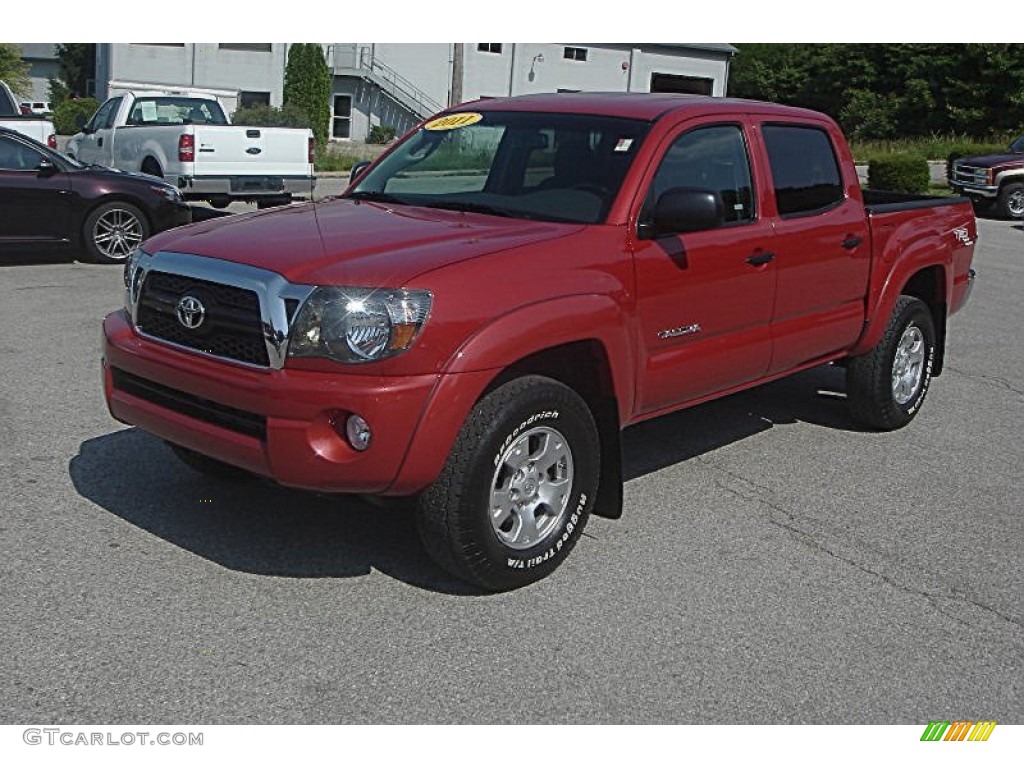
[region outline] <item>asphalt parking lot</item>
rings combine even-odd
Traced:
[[[921,416],[901,433],[860,432],[846,415],[841,372],[827,367],[634,428],[626,432],[626,509],[622,521],[592,520],[571,559],[548,580],[514,593],[482,596],[440,573],[421,550],[408,512],[382,510],[349,498],[330,498],[266,486],[216,483],[180,465],[161,441],[111,420],[101,397],[98,347],[100,318],[121,303],[121,270],[62,261],[0,263],[0,723],[289,723],[422,722],[553,723],[926,723],[937,718],[1024,722],[1024,481],[1024,342],[1024,231],[1019,223],[979,221],[978,283],[969,306],[951,324],[947,372],[935,381]]]

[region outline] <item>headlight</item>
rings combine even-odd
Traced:
[[[182,198],[181,194],[177,188],[167,185],[152,185],[150,188],[157,194],[162,197],[171,202],[180,202]]]
[[[123,279],[125,287],[125,308],[131,317],[133,307],[138,301],[144,271],[140,263],[141,258],[144,254],[141,249],[136,249],[129,257],[124,265]]]
[[[432,297],[429,291],[328,287],[315,289],[301,307],[292,325],[288,356],[301,357],[323,357],[346,363],[372,362],[396,355],[408,349],[416,338],[429,313]]]

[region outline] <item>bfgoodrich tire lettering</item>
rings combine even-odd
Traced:
[[[852,413],[856,419],[873,428],[884,430],[893,430],[905,426],[917,415],[929,388],[936,349],[934,324],[930,310],[921,300],[903,295],[898,301],[881,340],[869,353],[851,359],[847,366],[847,394]]]
[[[453,575],[489,590],[509,590],[534,582],[551,573],[568,555],[580,537],[594,503],[599,478],[600,446],[594,419],[585,402],[570,388],[544,376],[523,376],[496,389],[479,402],[465,422],[439,479],[418,499],[417,524],[424,546],[434,560]]]

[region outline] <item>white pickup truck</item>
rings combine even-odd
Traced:
[[[161,177],[178,188],[185,199],[206,201],[218,208],[238,200],[256,202],[260,207],[288,203],[293,196],[310,197],[316,180],[313,173],[314,137],[309,129],[252,127],[231,125],[219,101],[213,94],[192,91],[126,92],[108,99],[70,141],[66,151],[79,161]]]
[[[0,127],[7,128],[32,138],[54,149],[57,147],[54,126],[50,120],[42,119],[30,114],[24,115],[8,85],[0,80]]]

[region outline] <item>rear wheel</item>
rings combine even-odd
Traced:
[[[936,351],[936,336],[931,312],[923,302],[914,297],[902,296],[898,301],[882,339],[868,354],[849,359],[847,367],[847,391],[849,403],[854,417],[868,426],[882,430],[893,430],[904,426],[911,421],[920,409],[929,388]]]
[[[528,375],[497,388],[478,403],[463,426],[440,477],[418,500],[417,523],[423,544],[435,561],[454,575],[491,591],[519,588],[553,572],[578,541],[594,503],[599,481],[600,449],[597,428],[587,404],[570,388],[549,378]]]
[[[150,234],[150,226],[144,214],[134,205],[121,201],[112,201],[99,206],[88,215],[83,226],[83,242],[88,259],[96,263],[123,263],[131,254]]]

